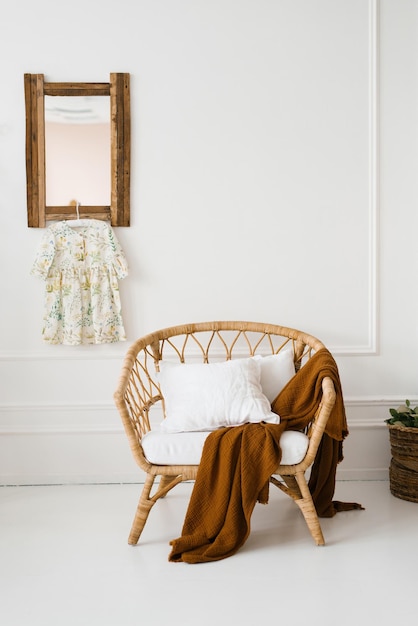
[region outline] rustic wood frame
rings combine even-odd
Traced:
[[[130,226],[130,75],[126,73],[110,73],[110,83],[60,83],[44,82],[44,74],[24,74],[26,117],[26,162],[28,227],[45,228],[47,221],[75,218],[73,206],[46,206],[45,136],[44,95],[67,96],[89,96],[97,95],[110,96],[111,118],[111,206],[79,206],[80,217],[107,220],[114,226]]]

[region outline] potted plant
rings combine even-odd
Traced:
[[[409,400],[406,400],[405,403],[396,409],[392,408],[389,409],[391,417],[384,421],[388,424],[392,457],[389,470],[391,493],[396,497],[414,502],[418,502],[418,406],[413,408]]]

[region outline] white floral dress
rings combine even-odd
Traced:
[[[112,229],[106,222],[92,219],[82,219],[77,226],[71,226],[71,222],[62,221],[48,227],[43,237],[30,273],[45,279],[45,304],[43,330],[43,338],[46,343],[72,345],[113,343],[126,339],[122,317],[118,281],[128,275],[128,266],[122,249]]]

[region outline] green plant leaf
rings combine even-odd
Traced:
[[[397,409],[393,408],[389,408],[389,410],[391,417],[385,420],[386,423],[392,425],[409,427],[418,428],[418,406],[412,409],[411,405],[410,400],[406,399],[404,404],[400,406]]]

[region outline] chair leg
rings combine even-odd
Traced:
[[[164,497],[167,493],[169,491],[183,479],[182,475],[172,476],[161,476],[157,491],[155,492],[153,496],[150,495],[156,476],[148,473],[145,482],[137,508],[132,526],[128,540],[129,545],[136,545],[144,527],[151,509],[157,500]]]
[[[160,478],[159,484],[159,488],[160,492],[165,490],[167,486],[171,484],[175,478],[175,476],[171,476],[163,475]],[[167,492],[160,496],[161,498],[165,497],[165,496]]]
[[[322,531],[317,514],[307,482],[304,473],[294,475],[299,487],[302,498],[294,500],[301,510],[307,524],[309,530],[313,538],[317,545],[324,545],[325,542]]]
[[[156,476],[148,474],[147,475],[144,486],[141,494],[128,540],[128,544],[133,545],[137,544],[148,517],[150,511],[156,500],[149,499],[150,492]]]

